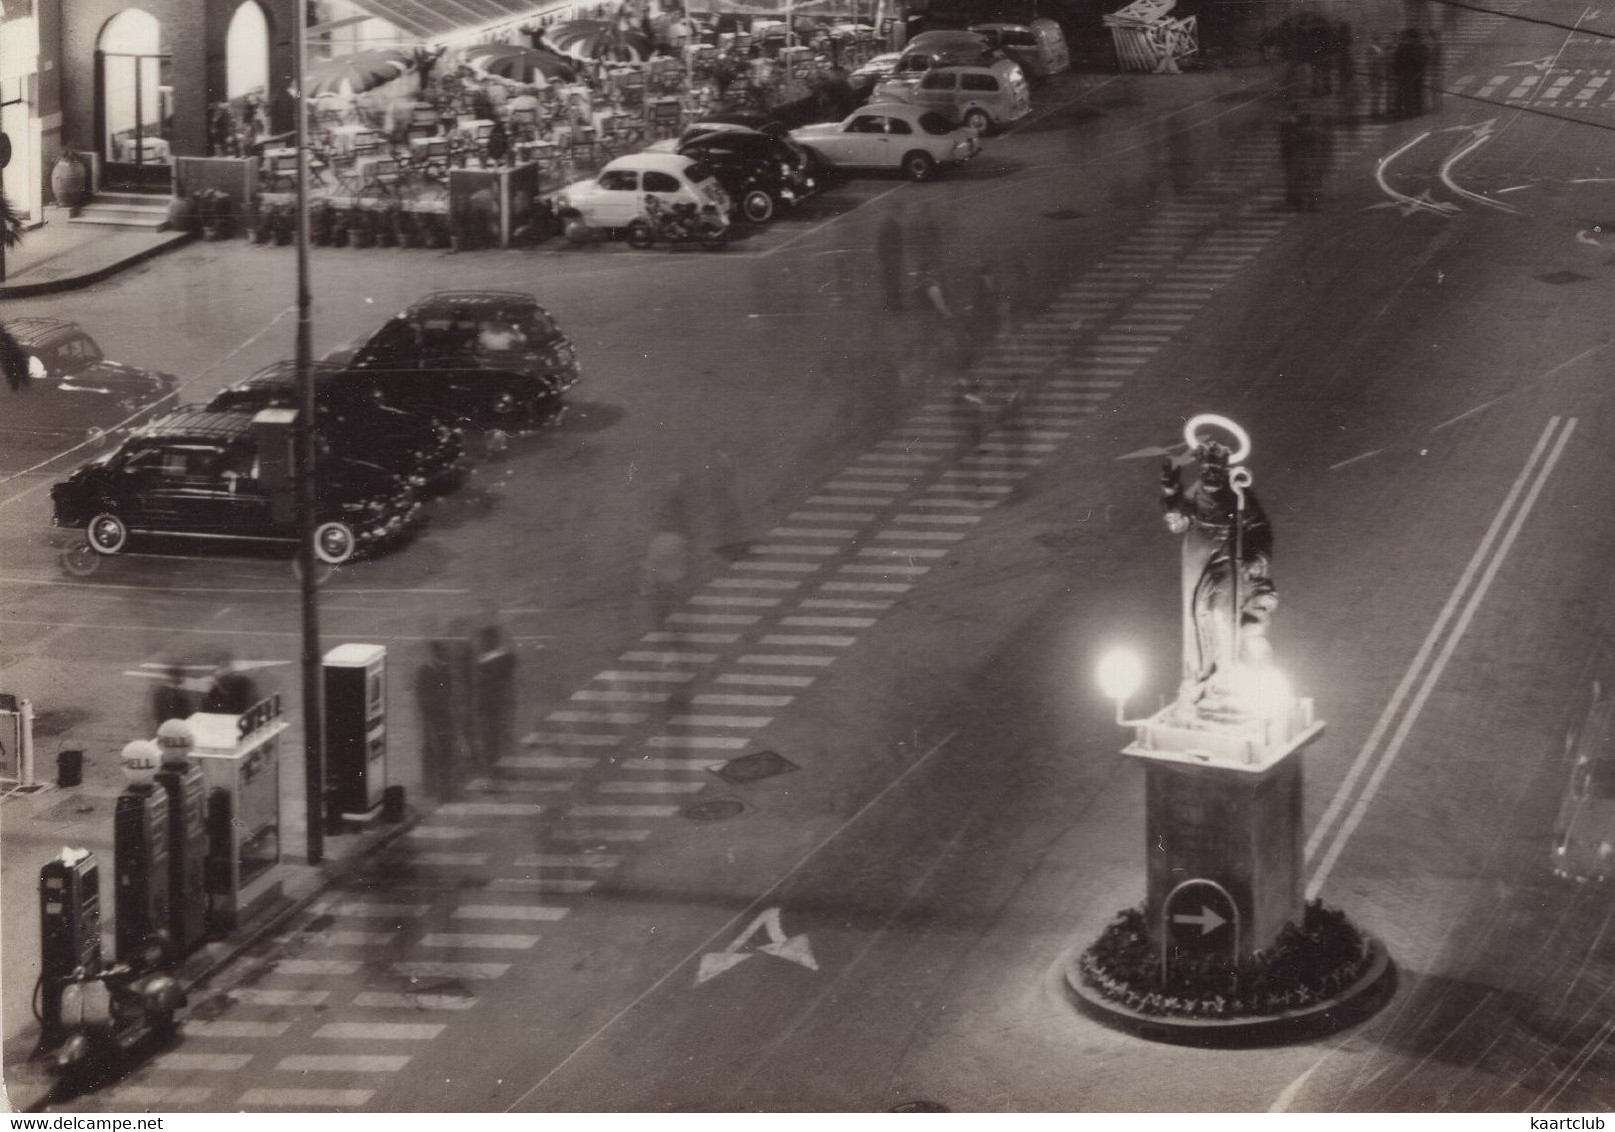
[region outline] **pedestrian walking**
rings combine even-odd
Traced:
[[[502,627],[489,621],[478,629],[474,650],[472,687],[473,697],[472,715],[479,734],[479,753],[485,773],[503,759],[514,753],[515,737],[515,687],[517,659],[513,643]]]
[[[429,641],[427,658],[415,671],[414,692],[420,727],[420,743],[422,754],[422,779],[428,793],[441,803],[453,799],[458,793],[457,747],[453,708],[453,672],[451,648],[448,641],[437,638]]]
[[[668,500],[642,560],[638,590],[647,607],[649,623],[659,627],[672,612],[689,575],[691,550],[689,509],[682,478]]]
[[[1279,126],[1279,143],[1281,163],[1285,185],[1285,199],[1287,206],[1293,209],[1301,209],[1304,203],[1304,169],[1303,148],[1305,144],[1304,127],[1305,114],[1293,111]]]
[[[1429,48],[1416,28],[1409,28],[1403,30],[1392,58],[1392,66],[1395,101],[1394,116],[1400,118],[1414,117],[1424,113],[1423,91],[1429,63]]]
[[[903,227],[900,204],[895,204],[888,210],[877,231],[875,245],[882,286],[884,309],[888,312],[897,312],[903,309],[903,288],[905,277],[905,256]]]
[[[195,711],[195,699],[185,685],[186,681],[185,669],[176,663],[166,669],[162,680],[154,690],[152,698],[152,711],[154,730],[167,720],[188,718]]]
[[[1390,66],[1389,51],[1383,35],[1374,34],[1364,49],[1364,64],[1366,111],[1368,118],[1380,118],[1389,112],[1388,79]]]
[[[914,258],[921,273],[931,275],[939,275],[942,269],[944,252],[942,226],[932,203],[928,200],[920,205],[917,220],[911,225],[912,243],[918,254]]]
[[[258,698],[256,686],[250,677],[235,669],[232,658],[223,655],[217,660],[211,685],[205,697],[201,710],[205,712],[238,715],[245,712],[257,702]]]

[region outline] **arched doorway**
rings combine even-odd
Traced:
[[[148,12],[132,8],[122,11],[103,26],[97,45],[98,80],[100,95],[100,133],[105,182],[114,187],[165,187],[169,181],[171,161],[172,104],[171,63],[161,23]]]
[[[237,8],[228,26],[226,38],[226,97],[234,106],[249,98],[261,103],[265,101],[268,93],[270,40],[268,20],[261,5],[254,0],[244,0]]]

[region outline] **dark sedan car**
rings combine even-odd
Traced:
[[[6,431],[82,434],[132,422],[172,392],[176,381],[168,374],[107,359],[95,341],[74,321],[53,317],[8,318],[4,324],[28,355],[29,380],[19,395],[7,401]]]
[[[767,222],[782,208],[789,208],[810,196],[819,186],[809,167],[808,155],[787,138],[742,126],[714,124],[714,129],[689,131],[676,150],[707,165],[734,202],[738,215],[753,223]]]
[[[95,557],[123,553],[135,539],[157,538],[214,544],[296,545],[296,523],[290,462],[290,413],[280,409],[252,414],[184,408],[136,431],[117,447],[52,486],[53,525],[67,536],[65,564],[81,573],[94,568]],[[378,548],[408,531],[420,509],[414,488],[377,464],[338,457],[328,452],[321,455],[317,478],[315,553],[329,565]]]
[[[355,345],[329,355],[325,360],[342,368],[339,380],[378,396],[384,403],[401,409],[428,412],[462,425],[508,429],[537,425],[558,415],[562,395],[581,378],[573,346],[532,295],[512,291],[440,291],[427,295]]]
[[[458,482],[465,468],[465,446],[459,431],[433,415],[393,408],[343,378],[340,367],[320,362],[314,367],[317,430],[333,452],[346,456],[360,455],[420,485],[442,490]],[[214,396],[206,407],[216,411],[255,412],[267,408],[295,408],[300,404],[294,362],[276,362]]]

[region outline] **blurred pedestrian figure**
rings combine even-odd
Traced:
[[[992,261],[984,258],[977,262],[970,274],[968,304],[966,311],[966,332],[971,340],[973,354],[985,348],[995,339],[1003,325],[1005,294]]]
[[[647,547],[641,567],[638,589],[639,595],[645,601],[650,625],[659,627],[673,611],[689,575],[691,550],[689,509],[683,478],[680,477],[658,520],[656,531]]]
[[[226,653],[217,658],[211,686],[204,699],[202,710],[209,713],[238,714],[245,712],[257,702],[258,696],[254,681],[244,673],[236,669],[232,658]]]
[[[517,660],[513,644],[505,630],[495,622],[489,621],[478,628],[473,651],[472,716],[479,735],[478,752],[485,772],[515,751],[515,684]]]
[[[1388,113],[1390,100],[1388,96],[1388,78],[1390,71],[1390,52],[1382,35],[1374,34],[1366,46],[1364,52],[1364,61],[1366,113],[1369,118],[1378,118]]]
[[[1429,63],[1429,48],[1417,30],[1411,27],[1403,30],[1392,58],[1392,67],[1395,99],[1394,116],[1400,118],[1417,116],[1424,112],[1423,90]]]
[[[1303,115],[1302,130],[1302,209],[1316,212],[1321,206],[1324,186],[1332,154],[1333,137],[1326,123],[1311,115]]]
[[[1310,73],[1310,90],[1313,95],[1331,94],[1334,71],[1333,51],[1334,43],[1334,32],[1330,25],[1318,15],[1309,12],[1304,16],[1303,35],[1303,48]]]
[[[1304,122],[1306,115],[1300,112],[1291,112],[1279,126],[1279,149],[1285,184],[1285,202],[1291,209],[1298,209],[1303,206],[1304,198],[1303,172]]]
[[[440,802],[454,798],[458,791],[458,781],[453,703],[454,686],[451,644],[442,638],[428,641],[428,657],[415,671],[414,692],[419,719],[423,782],[428,793]]]
[[[887,212],[877,231],[875,244],[882,285],[884,311],[897,312],[903,309],[903,288],[905,276],[904,238],[900,204],[894,204]]]
[[[1342,117],[1348,118],[1353,116],[1356,93],[1356,69],[1351,24],[1343,20],[1335,24],[1332,31],[1331,48],[1332,60],[1335,76],[1335,88],[1341,103]]]
[[[932,203],[927,199],[920,207],[917,219],[911,226],[912,244],[917,253],[914,260],[920,272],[938,276],[942,270],[943,250],[942,226]]]
[[[167,720],[188,718],[195,710],[194,696],[186,687],[185,668],[174,663],[166,669],[161,683],[155,687],[152,698],[152,711],[154,727],[159,726]]]

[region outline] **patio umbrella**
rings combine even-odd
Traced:
[[[554,53],[511,44],[480,44],[467,49],[464,55],[465,64],[482,73],[522,83],[544,85],[551,81],[572,82],[576,76],[575,69],[570,61]]]
[[[562,53],[580,59],[602,58],[633,62],[643,61],[652,54],[652,44],[649,38],[639,31],[620,28],[615,22],[602,20],[574,20],[556,25],[548,30],[546,40]]]
[[[314,96],[327,93],[343,93],[360,94],[385,84],[405,74],[414,65],[411,56],[402,52],[390,50],[376,50],[314,63],[307,68],[305,84],[309,95]]]

